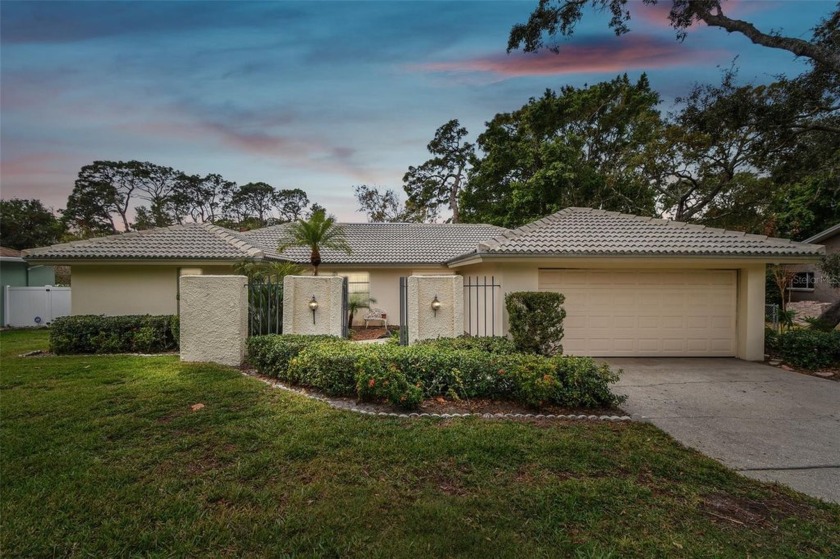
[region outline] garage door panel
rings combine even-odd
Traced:
[[[564,347],[567,354],[602,356],[653,356],[660,355],[733,356],[735,352],[736,272],[731,270],[646,270],[642,271],[560,270],[542,270],[539,279],[540,290],[561,292],[566,296],[566,312]]]

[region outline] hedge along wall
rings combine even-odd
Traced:
[[[315,388],[330,396],[355,396],[364,400],[386,400],[405,409],[415,408],[424,397],[447,396],[461,399],[486,398],[516,401],[537,408],[548,404],[566,407],[611,407],[623,401],[609,391],[609,384],[617,381],[618,375],[590,358],[561,356],[545,357],[512,351],[509,341],[487,342],[453,341],[429,342],[412,346],[355,344],[334,338],[313,339],[309,336],[255,336],[248,340],[248,360],[262,373],[293,384]]]
[[[50,350],[57,354],[96,354],[119,353],[153,353],[174,351],[178,349],[179,329],[178,317],[174,315],[135,315],[119,316],[77,315],[56,318],[50,326]]]

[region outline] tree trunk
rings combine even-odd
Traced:
[[[311,252],[310,262],[313,267],[314,275],[317,276],[318,274],[318,267],[322,261],[319,249],[316,246]]]
[[[449,204],[452,211],[452,223],[460,223],[460,216],[458,202],[458,195],[460,188],[460,173],[462,172],[459,168],[459,175],[451,186],[449,196]]]
[[[835,328],[840,324],[840,299],[834,303],[823,311],[823,313],[818,317],[820,321],[823,321]]]

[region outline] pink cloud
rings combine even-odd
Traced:
[[[348,174],[364,182],[369,181],[370,176],[367,169],[356,164],[353,159],[356,152],[354,148],[340,145],[336,145],[325,139],[297,135],[293,133],[279,134],[257,130],[245,129],[222,122],[214,122],[203,120],[195,120],[192,116],[176,111],[170,113],[168,120],[153,120],[126,123],[117,127],[123,134],[188,142],[192,144],[203,143],[214,140],[227,148],[251,156],[269,157],[295,167]]]
[[[531,54],[515,53],[507,55],[496,55],[459,60],[418,64],[410,66],[409,70],[432,73],[485,73],[505,78],[512,77],[619,72],[635,69],[648,69],[668,67],[703,61],[719,51],[702,51],[692,50],[669,39],[630,35],[618,39],[612,38],[584,43],[570,43],[562,46],[558,54],[547,51]]]

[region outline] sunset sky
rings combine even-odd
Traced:
[[[525,21],[538,0],[507,2],[125,2],[3,2],[0,6],[0,195],[4,198],[39,198],[56,210],[64,207],[79,168],[95,160],[145,160],[200,174],[216,172],[240,184],[260,180],[281,188],[300,188],[344,221],[360,221],[351,186],[365,184],[400,189],[406,167],[427,160],[426,145],[440,124],[457,117],[474,138],[496,113],[514,110],[549,88],[599,82],[626,71],[633,78],[647,71],[653,87],[663,94],[663,111],[695,82],[715,82],[736,57],[742,82],[767,83],[778,73],[797,74],[808,66],[788,53],[752,45],[745,37],[706,27],[693,28],[684,43],[678,43],[665,18],[668,2],[657,8],[633,6],[632,33],[618,38],[607,28],[605,15],[589,13],[559,54],[505,54],[510,26]],[[808,39],[812,28],[834,8],[834,1],[727,1],[726,15],[747,19],[761,28]]]

